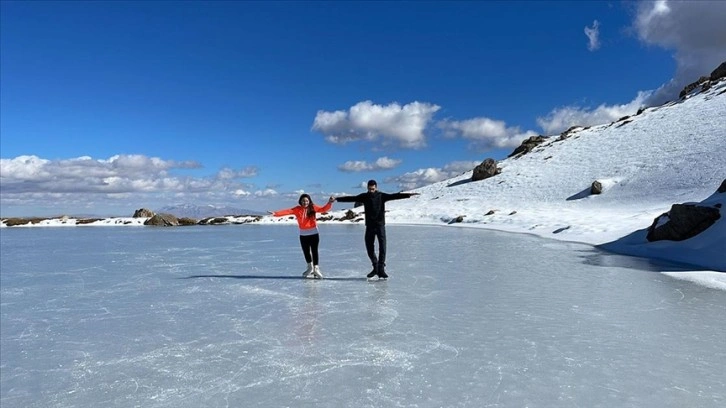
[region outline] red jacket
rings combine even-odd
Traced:
[[[317,228],[316,216],[307,216],[307,208],[298,205],[298,206],[288,209],[276,211],[271,215],[278,217],[288,215],[293,215],[295,216],[301,231],[314,229]],[[325,206],[321,207],[313,204],[313,207],[316,213],[324,213],[328,211],[332,208],[332,202],[328,202]]]

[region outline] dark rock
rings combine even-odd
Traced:
[[[557,141],[561,141],[566,139],[570,137],[575,131],[585,129],[581,126],[579,126],[575,125],[577,126],[572,126],[565,131],[560,134],[557,140]]]
[[[95,223],[93,222],[104,220],[100,218],[86,218],[84,219],[78,219],[76,222],[77,225],[81,225]]]
[[[9,227],[21,225],[32,224],[37,224],[46,219],[44,218],[40,218],[35,217],[31,218],[10,218],[4,219],[5,223],[6,226]]]
[[[196,225],[199,223],[195,219],[187,217],[181,217],[183,218],[179,218],[178,223],[179,221],[179,225],[184,226]]]
[[[682,98],[694,90],[705,82],[709,81],[709,77],[702,76],[696,81],[690,84],[689,84],[680,92],[679,97]]]
[[[133,218],[150,218],[154,216],[154,212],[146,208],[142,208],[137,210],[134,212]]]
[[[340,218],[339,221],[352,220],[356,218],[358,216],[357,213],[351,210],[348,210],[343,217]]]
[[[523,155],[529,152],[533,149],[538,145],[544,142],[547,139],[543,136],[532,136],[527,139],[523,141],[521,145],[516,148],[508,157],[511,157],[517,155]]]
[[[646,239],[652,241],[666,240],[679,241],[685,240],[695,236],[706,230],[720,218],[720,212],[719,208],[699,206],[691,204],[674,204],[669,212],[661,215],[654,220],[653,224],[649,227]],[[667,222],[661,224],[662,219],[667,219]]]
[[[212,217],[207,219],[206,218],[205,223],[208,225],[214,225],[225,224],[229,222],[229,219],[225,217]]]
[[[472,181],[477,181],[485,179],[501,173],[501,169],[497,168],[497,161],[491,158],[487,158],[480,164],[474,168],[472,176]]]
[[[591,194],[601,194],[603,190],[602,184],[598,181],[597,180],[592,183],[590,191]]]
[[[726,61],[722,63],[710,74],[710,80],[712,81],[716,81],[722,78],[726,77]]]
[[[168,214],[156,214],[143,223],[144,225],[155,226],[179,226],[179,220],[174,215]]]
[[[726,179],[724,179],[724,180],[721,184],[717,190],[718,193],[722,193],[726,192]]]
[[[465,216],[461,215],[460,215],[448,222],[448,224],[460,223],[463,222]]]

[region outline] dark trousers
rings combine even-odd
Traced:
[[[318,249],[320,237],[318,233],[313,235],[300,235],[300,241],[302,249],[305,259],[307,263],[313,263],[313,265],[319,265],[319,260]]]
[[[386,236],[385,225],[380,225],[376,226],[366,226],[365,235],[365,243],[368,256],[372,263],[374,269],[379,270],[384,270],[386,257]],[[378,238],[378,257],[376,256],[375,247],[375,239]]]

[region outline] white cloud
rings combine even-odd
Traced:
[[[632,26],[639,40],[646,44],[674,51],[674,56],[677,66],[675,76],[650,96],[647,101],[648,106],[661,104],[669,100],[675,100],[684,86],[696,80],[701,76],[708,75],[721,63],[726,60],[726,2],[718,1],[675,1],[660,0],[656,1],[643,1],[638,4],[635,17]]]
[[[478,150],[486,150],[493,147],[501,148],[518,146],[525,139],[538,133],[531,131],[522,132],[519,127],[506,127],[506,122],[483,117],[460,121],[442,121],[438,123],[438,127],[443,130],[446,137],[461,137],[472,142],[471,148]]]
[[[573,106],[569,106],[555,109],[546,116],[537,118],[537,123],[543,130],[546,135],[558,134],[572,126],[591,126],[611,122],[626,116],[635,114],[639,108],[644,106],[649,95],[648,93],[641,92],[634,100],[626,104],[609,106],[605,105],[601,105],[593,109]]]
[[[600,48],[599,32],[599,28],[600,24],[597,20],[594,20],[592,27],[585,27],[584,32],[588,38],[588,50],[594,51]]]
[[[239,178],[255,176],[258,170],[253,166],[239,170],[224,168],[215,177],[183,177],[170,174],[174,169],[193,169],[202,167],[199,163],[192,161],[176,161],[138,155],[118,155],[105,159],[95,159],[86,156],[60,160],[49,160],[34,156],[20,156],[8,159],[0,159],[0,201],[4,207],[58,207],[72,205],[76,208],[91,208],[95,206],[135,208],[146,205],[151,201],[161,201],[175,197],[188,197],[200,194],[225,196],[231,199],[249,195],[248,187],[239,182]]]
[[[612,122],[622,117],[636,113],[639,108],[660,105],[670,100],[678,99],[680,91],[687,85],[695,81],[701,76],[708,75],[726,59],[726,25],[723,20],[726,15],[726,2],[716,1],[677,1],[659,0],[637,2],[632,29],[639,40],[646,44],[674,51],[674,57],[677,64],[676,72],[671,80],[656,90],[639,92],[633,100],[625,104],[609,106],[601,105],[594,109],[580,106],[568,106],[555,109],[546,116],[536,120],[546,134],[553,134],[561,132],[574,125],[588,126]],[[594,24],[593,28],[599,28],[599,24]]]
[[[21,156],[11,159],[0,159],[1,186],[4,194],[32,192],[47,193],[77,192],[120,193],[139,191],[151,191],[157,189],[171,190],[179,188],[182,181],[168,177],[168,170],[176,168],[199,168],[199,164],[191,161],[187,162],[168,161],[139,155],[114,156],[106,160],[94,160],[88,157],[82,157],[64,160],[48,160],[33,156]]]
[[[364,161],[348,161],[338,167],[339,170],[346,172],[351,172],[374,171],[392,169],[396,167],[403,161],[395,159],[392,159],[385,156],[377,159],[375,162],[371,163]]]
[[[276,190],[268,188],[269,189],[259,190],[257,191],[253,194],[257,197],[269,197],[276,196],[279,194]]]
[[[457,161],[448,164],[441,168],[426,168],[403,174],[403,175],[386,179],[386,182],[396,184],[403,190],[409,190],[445,180],[449,179],[471,170],[481,162],[473,161]]]
[[[3,183],[13,185],[25,184],[19,187],[33,189],[36,184],[48,183],[43,191],[53,191],[56,182],[60,181],[59,188],[63,181],[82,181],[93,186],[107,186],[111,184],[118,184],[117,178],[133,179],[158,178],[166,176],[168,170],[176,168],[184,168],[189,169],[202,167],[197,163],[192,161],[179,162],[162,160],[158,158],[139,155],[117,155],[105,160],[95,160],[87,156],[71,159],[51,161],[34,156],[19,156],[13,159],[0,159],[0,171]]]
[[[357,141],[376,142],[380,140],[383,146],[394,144],[404,148],[421,148],[426,146],[426,137],[424,132],[434,113],[441,108],[436,105],[427,103],[413,102],[402,106],[396,103],[385,105],[377,105],[368,100],[352,106],[348,112],[342,111],[329,112],[318,111],[311,129],[323,133],[328,142],[339,144]]]

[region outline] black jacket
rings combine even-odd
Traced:
[[[363,193],[356,196],[347,196],[337,197],[335,201],[344,202],[352,202],[361,203],[364,205],[365,215],[365,226],[378,226],[385,225],[385,202],[395,200],[408,198],[413,195],[409,193],[400,193],[390,194],[377,191],[372,193],[370,192]]]

